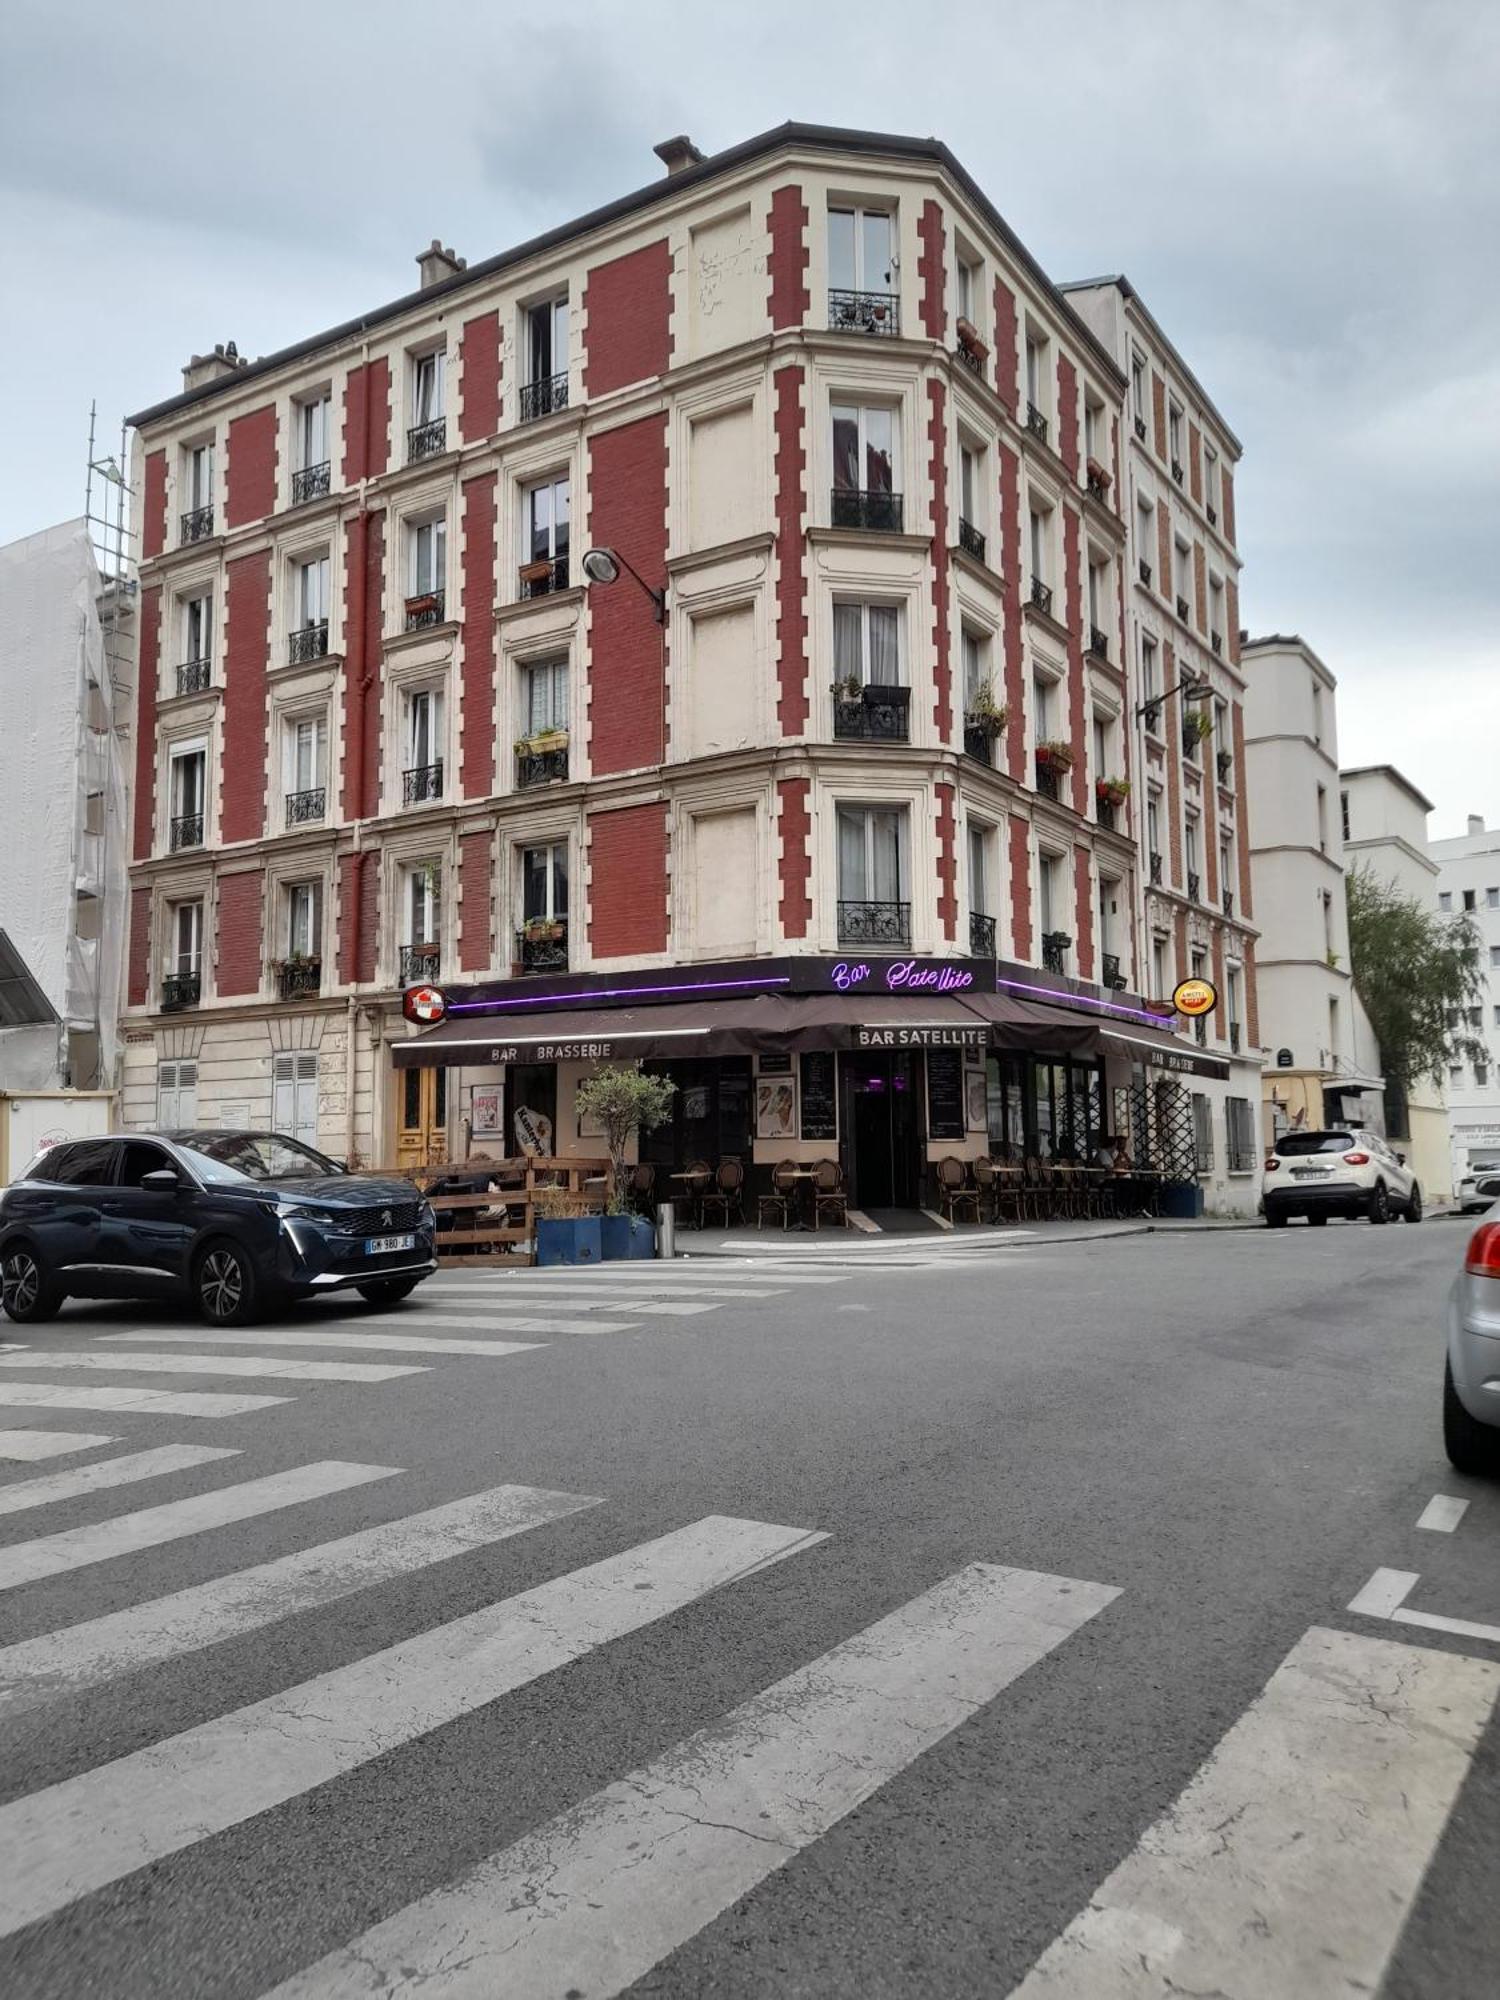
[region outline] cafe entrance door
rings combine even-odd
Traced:
[[[849,1157],[846,1163],[852,1205],[864,1211],[919,1206],[921,1186],[919,1106],[922,1086],[922,1059],[919,1051],[856,1051],[843,1056],[844,1130],[849,1136]]]

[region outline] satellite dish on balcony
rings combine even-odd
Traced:
[[[619,576],[619,566],[612,552],[601,547],[586,552],[582,560],[582,570],[591,582],[602,584],[612,584]]]

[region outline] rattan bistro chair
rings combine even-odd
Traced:
[[[653,1216],[656,1169],[653,1163],[641,1162],[633,1167],[629,1182],[628,1197],[635,1212],[649,1218]]]
[[[728,1228],[732,1220],[744,1223],[743,1205],[744,1167],[738,1159],[727,1158],[721,1161],[714,1178],[713,1186],[702,1194],[700,1201],[700,1214],[705,1227],[711,1209],[722,1212],[724,1227]]]
[[[836,1161],[823,1159],[815,1164],[813,1185],[814,1197],[814,1228],[820,1227],[825,1217],[849,1228],[847,1195],[842,1171]]]
[[[937,1181],[942,1211],[950,1222],[959,1220],[959,1210],[966,1210],[976,1224],[980,1218],[980,1194],[978,1189],[969,1183],[964,1162],[954,1156],[946,1156],[937,1162]]]
[[[772,1170],[770,1191],[759,1194],[757,1206],[757,1227],[763,1227],[768,1210],[773,1216],[779,1215],[783,1230],[790,1227],[792,1207],[797,1184],[795,1179],[796,1163],[791,1160],[782,1160]]]
[[[697,1159],[688,1162],[684,1172],[689,1178],[679,1183],[681,1191],[674,1195],[674,1206],[685,1211],[683,1220],[691,1226],[701,1228],[703,1220],[703,1203],[713,1181],[713,1170],[706,1160]]]

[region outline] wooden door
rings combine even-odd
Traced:
[[[406,1069],[399,1073],[396,1138],[396,1163],[398,1170],[409,1171],[430,1165],[443,1164],[448,1160],[446,1068],[440,1067]]]

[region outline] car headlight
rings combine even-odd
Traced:
[[[320,1223],[326,1224],[329,1218],[327,1211],[298,1203],[277,1203],[272,1205],[272,1211],[281,1222],[298,1221]]]
[[[423,1229],[435,1229],[436,1225],[435,1211],[430,1203],[423,1200],[418,1206],[416,1219],[418,1228]]]

